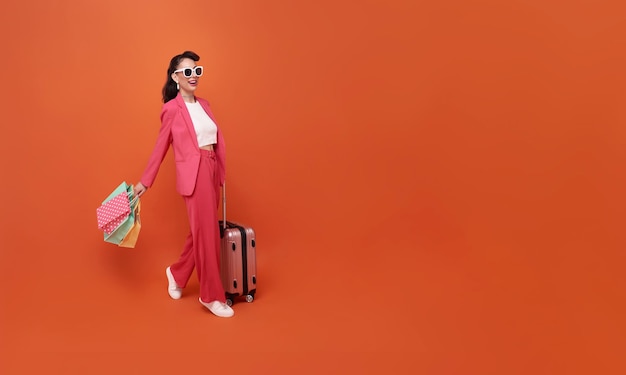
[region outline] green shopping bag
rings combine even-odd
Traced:
[[[104,200],[103,200],[102,204],[106,203],[107,202],[116,196],[123,192],[125,192],[129,195],[129,199],[131,199],[134,195],[133,185],[129,185],[125,182],[123,182]]]

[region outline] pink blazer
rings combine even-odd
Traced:
[[[161,164],[171,144],[174,151],[176,174],[176,191],[184,196],[192,195],[195,187],[201,155],[194,127],[190,116],[180,92],[176,97],[163,105],[161,113],[161,125],[156,143],[140,181],[144,186],[149,187],[153,184]],[[225,177],[225,146],[222,134],[218,127],[217,143],[214,147],[217,158],[218,175],[220,186],[224,185]],[[213,121],[217,123],[206,100],[195,97]]]

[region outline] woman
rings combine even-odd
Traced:
[[[194,95],[203,69],[195,64],[200,57],[193,52],[187,51],[172,58],[168,69],[166,82],[163,88],[163,105],[161,113],[161,125],[157,141],[142,177],[134,188],[135,194],[141,195],[153,184],[161,164],[171,144],[174,151],[176,171],[176,188],[185,200],[190,228],[180,259],[165,270],[168,281],[168,292],[171,298],[180,299],[194,268],[196,269],[200,285],[200,303],[206,307],[214,314],[221,317],[230,317],[234,315],[232,308],[225,303],[225,295],[219,272],[219,262],[220,240],[217,218],[217,210],[219,202],[219,190],[225,179],[225,147],[223,138],[216,125],[207,101]]]

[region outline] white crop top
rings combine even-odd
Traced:
[[[194,103],[186,103],[186,105],[193,123],[195,130],[199,147],[201,147],[217,143],[217,126],[204,110],[198,101]]]

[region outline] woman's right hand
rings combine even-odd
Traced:
[[[135,185],[134,186],[134,192],[135,196],[139,197],[148,189],[140,182],[139,182]]]

